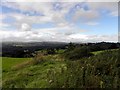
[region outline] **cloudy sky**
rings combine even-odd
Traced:
[[[18,0],[11,1],[5,0],[7,1],[1,2],[0,9],[1,7],[0,16],[0,34],[2,41],[26,41],[24,42],[33,41],[48,41],[69,42],[97,42],[102,41],[113,42],[117,42],[118,40],[118,3],[117,1],[111,2],[100,2],[100,0],[98,2],[94,2],[85,0],[86,1],[82,0],[81,2],[72,2],[74,1],[64,2],[65,1],[58,2],[54,1],[44,2],[35,0],[34,2],[31,0],[21,0],[21,2]]]

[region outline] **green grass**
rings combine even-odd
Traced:
[[[2,58],[0,56],[0,87],[2,87]]]
[[[49,84],[48,75],[50,74],[51,70],[57,73],[58,72],[60,72],[62,66],[63,67],[67,67],[64,65],[66,65],[64,61],[59,61],[60,58],[59,55],[46,55],[48,56],[43,56],[44,60],[44,61],[37,64],[31,64],[36,59],[28,58],[16,58],[4,57],[2,58],[3,60],[2,59],[3,63],[2,61],[3,66],[1,67],[3,67],[3,71],[2,75],[3,75],[2,79],[2,83],[4,88],[14,88],[12,87],[17,88],[45,88],[50,86]],[[40,57],[39,59],[41,59]]]
[[[83,58],[76,61],[64,61],[65,58],[61,57],[62,56],[58,54],[54,55],[38,56],[39,58],[38,57],[39,60],[43,59],[44,60],[36,64],[29,64],[31,63],[24,64],[28,61],[33,61],[36,59],[31,60],[31,58],[13,58],[3,57],[3,70],[5,70],[8,72],[3,72],[3,76],[2,81],[3,88],[53,88],[51,87],[56,88],[62,87],[66,88],[69,87],[73,88],[82,87],[97,87],[101,88],[110,87],[118,87],[120,84],[118,74],[120,72],[118,68],[118,63],[117,56],[118,58],[118,53],[116,50],[112,50],[108,51],[105,50],[103,51],[92,52],[96,54],[96,55],[87,58]],[[23,65],[24,67],[17,69],[11,69],[15,66],[18,66],[19,68],[19,65]]]
[[[11,70],[12,67],[20,63],[25,62],[32,59],[33,58],[16,58],[6,57],[2,57],[2,69],[3,71],[7,71]]]
[[[101,50],[102,51],[98,51],[92,52],[92,54],[97,55],[108,50]],[[119,49],[110,49],[110,50],[107,51],[109,51],[115,51]]]
[[[120,76],[119,78],[120,72],[120,61],[118,59],[118,52],[120,51],[114,50],[110,50],[106,51],[102,51],[104,52],[87,58],[83,58],[75,61],[69,61],[66,63],[67,68],[66,72],[65,70],[61,71],[64,73],[58,73],[54,74],[54,72],[50,77],[49,76],[50,80],[54,81],[51,86],[52,87],[57,88],[61,87],[68,88],[120,88]],[[51,76],[55,76],[53,77],[51,79]]]
[[[2,66],[2,57],[0,57],[0,66]]]
[[[103,49],[102,51],[99,51],[91,52],[95,55],[97,55],[105,51]]]
[[[49,74],[50,74],[51,70],[57,73],[58,72],[60,71],[61,67],[65,67],[65,63],[63,62],[58,61],[54,61],[50,60],[52,61],[46,61],[41,64],[34,65],[28,66],[25,67],[18,70],[12,70],[6,73],[3,73],[3,87],[8,88],[8,87],[10,88],[14,87],[15,88],[45,88],[49,87],[49,80],[47,79]]]
[[[66,49],[61,49],[56,52],[59,53],[59,54],[64,52],[65,50]]]

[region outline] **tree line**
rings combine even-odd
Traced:
[[[77,57],[77,55],[76,55],[73,53],[72,53],[73,51],[79,54],[82,53],[80,54],[84,56],[87,54],[88,56],[92,54],[88,53],[94,51],[106,50],[111,49],[115,49],[120,48],[120,43],[113,43],[107,42],[91,43],[80,43],[82,44],[75,43],[69,42],[71,43],[65,44],[55,45],[55,44],[48,46],[50,45],[43,46],[45,45],[41,46],[40,45],[38,46],[18,46],[20,47],[11,45],[7,44],[9,45],[3,45],[2,48],[2,56],[5,57],[33,57],[36,52],[37,51],[41,51],[41,50],[46,52],[46,54],[57,54],[57,51],[63,49],[64,49],[64,51],[66,54],[66,56],[70,56],[71,53],[73,56],[73,57]],[[80,51],[81,49],[81,52],[78,51]],[[85,55],[83,55],[84,53]],[[82,46],[82,49],[81,48]],[[69,53],[66,53],[67,52]]]

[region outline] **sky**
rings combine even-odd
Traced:
[[[15,1],[4,0],[0,5],[0,32],[0,36],[3,38],[0,38],[4,43],[4,41],[8,41],[33,42],[40,42],[44,41],[63,42],[103,42],[101,41],[110,42],[117,42],[118,40],[118,2],[113,0],[110,3],[109,0],[105,2],[100,1],[100,0],[93,2],[91,1],[93,0],[81,0],[75,2],[73,1],[53,1],[44,2],[36,0],[13,0]]]

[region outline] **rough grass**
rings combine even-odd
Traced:
[[[64,88],[87,87],[87,88],[91,87],[93,88],[97,87],[101,88],[110,87],[118,87],[120,84],[120,79],[118,75],[119,71],[118,67],[119,63],[117,59],[118,55],[119,54],[115,51],[113,50],[111,51],[102,51],[104,52],[91,57],[79,59],[78,61],[64,61],[64,58],[59,55],[60,54],[52,55],[48,55],[44,56],[40,54],[38,56],[31,60],[30,57],[28,60],[26,59],[21,58],[21,59],[16,58],[16,60],[13,59],[4,58],[4,60],[6,59],[6,62],[4,61],[4,70],[8,70],[7,72],[3,72],[3,88],[59,88],[57,87]],[[5,66],[6,64],[6,68]]]
[[[97,55],[101,53],[104,53],[106,51],[115,51],[119,49],[111,49],[109,50],[103,50],[99,51],[91,52],[92,54]]]
[[[2,57],[0,57],[0,87],[2,87]]]
[[[12,71],[10,71],[3,76],[3,87],[8,88],[8,87],[11,88],[44,88],[49,87],[49,82],[50,82],[47,78],[50,73],[50,70],[52,70],[56,72],[59,72],[61,67],[65,67],[65,66],[64,62],[56,61],[46,61],[41,64],[33,65],[27,67]]]
[[[52,72],[52,75],[48,78],[52,81],[55,81],[49,86],[51,87],[60,88],[64,87],[65,88],[120,88],[120,60],[118,58],[119,54],[118,56],[119,51],[113,50],[109,50],[111,51],[104,51],[104,52],[94,56],[87,58],[83,58],[76,61],[67,61],[67,70],[62,70],[62,73],[56,73]],[[53,76],[55,77],[50,77]]]
[[[51,70],[57,73],[58,72],[60,72],[61,68],[62,67],[66,67],[66,65],[64,61],[60,61],[61,57],[58,56],[60,55],[49,55],[45,56],[41,54],[39,54],[32,59],[30,58],[11,58],[3,57],[3,76],[2,80],[3,88],[44,88],[49,87],[50,80],[48,80],[48,75],[50,74]]]

